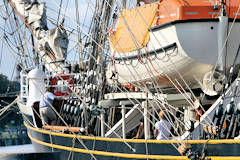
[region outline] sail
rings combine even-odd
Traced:
[[[46,68],[50,71],[58,71],[62,70],[63,66],[60,64],[55,65],[54,63],[57,62],[61,62],[65,60],[67,53],[68,43],[69,43],[68,39],[67,34],[62,24],[59,25],[52,29],[48,29],[47,24],[46,10],[45,3],[40,3],[36,1],[31,2],[30,0],[13,0],[9,2],[16,7],[14,7],[16,11],[20,16],[22,19],[26,19],[26,24],[28,28],[31,32],[34,37],[38,47],[38,55],[41,59],[43,63],[45,63]]]

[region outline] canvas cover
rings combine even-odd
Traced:
[[[110,43],[113,50],[120,53],[130,52],[141,48],[147,44],[149,40],[148,28],[155,26],[161,25],[167,23],[178,20],[203,19],[211,19],[218,18],[221,7],[218,0],[213,0],[209,1],[207,0],[159,0],[158,2],[150,4],[146,4],[142,6],[123,10],[118,19],[116,26],[116,30],[111,33],[110,38]],[[240,4],[240,0],[231,0],[231,3],[227,3],[226,11],[228,18],[240,18],[240,10],[238,10]],[[217,8],[213,9],[213,6],[218,6]],[[229,5],[231,6],[229,9]]]
[[[111,42],[111,46],[118,52],[127,52],[135,50],[139,48],[141,48],[147,44],[149,40],[149,37],[148,28],[151,27],[154,21],[156,12],[158,5],[155,3],[147,5],[131,9],[122,10],[122,13],[119,18],[116,26],[116,30],[110,37]]]

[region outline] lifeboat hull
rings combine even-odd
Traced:
[[[158,26],[150,29],[150,38],[146,47],[131,52],[119,53],[114,53],[114,63],[110,64],[109,69],[117,73],[118,75],[118,81],[123,84],[128,83],[133,84],[150,81],[155,83],[160,87],[171,87],[172,85],[169,79],[178,79],[182,84],[182,78],[186,81],[191,88],[199,88],[203,78],[206,73],[213,70],[218,60],[218,35],[219,19],[197,19],[195,20],[186,20],[176,21]],[[232,22],[231,18],[229,21],[229,37],[226,46],[227,50],[226,63],[227,67],[233,64],[234,59],[236,56],[240,39],[240,34],[237,30],[240,25],[238,21]],[[237,58],[237,64],[239,61]]]

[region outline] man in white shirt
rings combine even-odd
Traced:
[[[48,124],[49,125],[56,125],[57,116],[56,115],[52,108],[52,105],[55,98],[56,100],[56,96],[52,93],[54,93],[54,89],[53,87],[49,87],[46,89],[46,93],[40,98],[40,107],[39,105],[40,115],[42,120],[42,124],[44,125]]]
[[[166,111],[162,111],[164,110],[160,111],[159,116],[160,114],[160,121],[156,122],[155,127],[154,134],[157,140],[168,140],[170,135],[171,125],[166,119]]]

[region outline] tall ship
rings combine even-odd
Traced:
[[[240,2],[236,0],[126,0],[119,1],[103,0],[80,2],[76,0],[43,2],[39,0],[7,0],[2,7],[9,30],[4,30],[3,43],[14,57],[21,68],[20,79],[21,90],[17,99],[17,103],[24,119],[24,124],[27,128],[29,136],[37,152],[58,152],[60,159],[92,159],[96,160],[145,159],[159,159],[226,160],[240,159],[240,120],[239,82],[240,18]],[[51,111],[57,118],[47,124],[39,110],[47,88],[51,88],[55,98],[52,102],[46,100]]]

